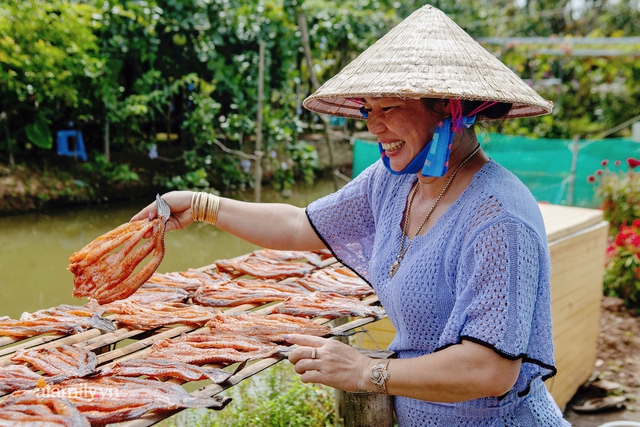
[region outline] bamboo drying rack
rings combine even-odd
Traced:
[[[8,337],[0,337],[0,367],[15,364],[9,359],[19,349],[51,348],[66,345],[81,347],[96,352],[99,367],[118,361],[134,358],[143,358],[149,354],[151,345],[157,341],[179,337],[183,334],[201,333],[209,331],[208,327],[180,325],[172,327],[161,327],[150,330],[137,329],[130,327],[120,327],[111,332],[103,332],[97,329],[90,329],[80,333],[71,335],[55,334],[43,335],[24,339]],[[209,384],[191,393],[192,396],[217,398],[219,406],[213,409],[222,410],[232,399],[217,395],[228,389],[287,358],[284,353],[278,353],[270,357],[258,360],[238,369],[228,380],[219,384]],[[151,426],[185,409],[150,412],[135,420],[118,423],[119,427],[140,427]],[[350,331],[386,317],[385,313],[378,316],[352,319],[348,318],[337,319],[338,326],[332,328],[340,332]],[[268,303],[263,305],[247,304],[226,309],[225,312],[254,312],[258,314],[269,314],[274,306],[280,303]],[[318,264],[318,270],[337,264],[336,258],[331,257]],[[366,304],[375,304],[378,300],[375,294],[361,300]],[[195,269],[201,271],[215,269],[215,263]],[[322,317],[313,320],[319,323],[325,323],[330,320]],[[228,368],[239,364],[231,364],[226,366],[212,365],[207,366]],[[168,382],[184,384],[182,380],[172,379]],[[292,279],[283,279],[284,283]],[[126,343],[125,339],[132,342]]]

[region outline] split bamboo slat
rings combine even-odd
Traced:
[[[94,351],[97,355],[98,367],[104,367],[119,361],[134,358],[144,358],[149,354],[151,345],[161,340],[175,338],[185,334],[200,333],[210,331],[208,327],[179,325],[168,327],[160,327],[149,330],[137,329],[130,327],[121,327],[111,332],[102,332],[96,329],[92,329],[73,335],[51,334],[24,339],[0,337],[0,367],[12,364],[11,357],[20,349],[50,348],[65,345],[72,345]],[[218,395],[228,389],[287,358],[287,353],[278,353],[273,356],[246,364],[232,364],[227,366],[215,365],[205,365],[209,367],[222,368],[234,373],[229,379],[220,384],[210,384],[190,393],[194,396],[219,399],[219,408],[223,408],[231,399]],[[140,427],[152,425],[181,411],[181,410],[151,412],[135,420],[116,424],[123,427]],[[355,330],[387,316],[383,313],[376,317],[335,319],[344,321],[340,326],[333,326],[334,331],[343,332]],[[274,307],[281,303],[277,302],[262,305],[246,304],[225,309],[226,313],[241,312],[252,312],[259,314],[268,315]],[[316,266],[321,269],[338,264],[332,256]],[[362,299],[365,304],[376,304],[379,300],[373,295]],[[202,271],[215,269],[215,263],[196,269]],[[324,318],[317,318],[313,321],[323,324],[331,320]],[[182,380],[170,379],[171,383],[184,384]],[[281,282],[286,282],[293,279],[285,279]],[[107,318],[114,317],[110,314]]]

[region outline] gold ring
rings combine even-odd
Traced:
[[[317,349],[316,348],[312,348],[311,357],[311,359],[316,359],[317,351]]]

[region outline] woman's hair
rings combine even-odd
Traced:
[[[489,107],[480,111],[478,115],[491,120],[500,119],[505,117],[511,109],[512,105],[511,103],[497,103]],[[447,99],[433,98],[421,98],[422,102],[429,110],[439,114],[444,114],[443,109],[446,104]],[[475,101],[461,100],[462,111],[465,115],[474,110],[486,101]]]

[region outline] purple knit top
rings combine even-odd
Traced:
[[[391,175],[379,160],[340,190],[314,202],[307,207],[307,215],[312,226],[337,259],[352,269],[372,285],[397,332],[389,348],[397,353],[399,358],[409,358],[436,352],[465,339],[487,346],[506,358],[523,360],[519,377],[513,389],[504,396],[478,399],[460,403],[442,404],[401,397],[395,399],[396,414],[401,427],[433,425],[444,426],[559,426],[568,425],[542,383],[555,374],[550,307],[550,262],[544,223],[537,203],[527,188],[511,173],[493,161],[486,164],[474,176],[469,186],[424,236],[417,236],[402,261],[400,269],[392,279],[388,277],[389,268],[396,258],[402,236],[402,220],[408,194],[416,179],[416,175]]]

